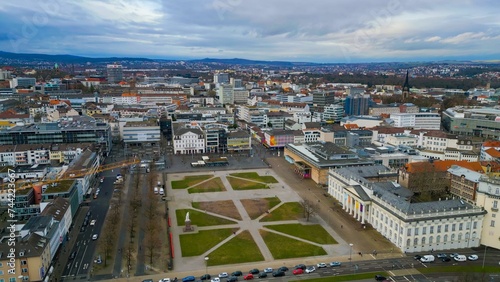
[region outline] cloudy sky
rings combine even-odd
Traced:
[[[95,57],[108,56],[135,56],[172,59],[215,58],[245,58],[249,59],[347,63],[352,62],[405,61],[456,59],[485,60],[500,59],[500,6],[496,0],[262,0],[16,0],[3,2],[0,6],[0,51],[26,53],[69,54]]]

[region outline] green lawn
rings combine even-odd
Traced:
[[[179,236],[180,240],[182,255],[184,257],[195,256],[200,255],[204,253],[228,237],[232,235],[232,229],[217,229],[215,230],[204,230],[197,233],[189,234],[182,234]]]
[[[263,183],[246,180],[238,178],[231,177],[227,177],[228,180],[231,185],[233,190],[243,190],[264,189],[269,189],[268,185]]]
[[[321,225],[317,224],[312,225],[292,224],[283,224],[279,225],[268,225],[264,227],[270,229],[293,236],[307,240],[313,242],[320,244],[338,244],[335,240]]]
[[[263,230],[259,230],[261,235],[269,249],[275,259],[282,259],[302,257],[316,256],[327,255],[326,251],[321,247],[310,244],[297,240],[277,234]]]
[[[229,264],[252,262],[259,261],[263,261],[264,258],[255,242],[253,241],[252,237],[248,231],[244,231],[236,236],[226,243],[208,255],[209,257],[208,264],[209,266]]]
[[[232,176],[249,179],[252,180],[265,183],[278,183],[278,181],[272,176],[261,176],[259,175],[255,172],[246,172],[244,173],[235,173],[229,174]]]
[[[225,225],[230,224],[235,224],[235,222],[222,218],[214,216],[201,212],[191,209],[180,209],[176,211],[176,215],[178,226],[182,226],[185,225],[185,218],[188,211],[190,215],[191,224],[201,227],[204,226]]]
[[[296,202],[291,202],[287,203],[284,203],[269,214],[261,219],[260,221],[263,222],[275,221],[288,220],[295,220],[301,218],[303,218],[303,208],[300,203]]]
[[[216,192],[224,191],[226,190],[224,185],[221,180],[220,177],[217,177],[212,179],[201,184],[200,184],[188,189],[188,193],[190,194],[195,193]]]
[[[484,270],[481,265],[458,265],[454,266],[443,266],[437,267],[419,268],[419,271],[423,273],[449,272],[456,273],[484,273],[482,272],[489,273],[500,273],[500,267],[496,266],[486,266],[485,265]]]
[[[212,175],[196,175],[194,176],[185,176],[183,180],[173,181],[171,182],[172,188],[173,189],[183,189],[188,188],[201,182],[211,178],[214,176]]]

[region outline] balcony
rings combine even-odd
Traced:
[[[499,211],[498,207],[491,207],[491,211],[494,212],[498,212]]]

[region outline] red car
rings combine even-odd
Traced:
[[[250,273],[248,274],[243,277],[245,281],[246,280],[252,280],[254,278],[253,274]]]
[[[304,272],[304,270],[300,268],[296,268],[298,269],[293,270],[293,274],[296,275],[303,274]]]

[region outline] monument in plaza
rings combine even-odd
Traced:
[[[193,227],[191,225],[191,221],[189,217],[189,212],[187,212],[186,215],[185,222],[185,226],[183,230],[186,232],[191,231],[193,231]]]

